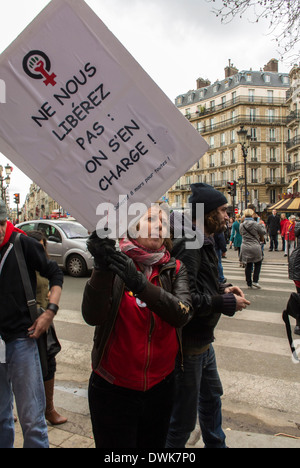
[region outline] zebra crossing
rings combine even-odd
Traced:
[[[215,335],[216,339],[215,345],[219,371],[224,388],[224,404],[230,406],[243,405],[259,415],[264,411],[275,411],[281,417],[286,416],[287,420],[300,421],[300,411],[296,403],[299,399],[300,383],[300,366],[293,362],[282,317],[282,313],[292,292],[295,292],[295,286],[288,278],[288,268],[286,263],[279,264],[265,263],[262,267],[259,283],[262,289],[258,290],[248,290],[246,285],[244,269],[240,268],[238,262],[226,262],[222,263],[227,281],[242,288],[251,305],[244,311],[239,312],[232,318],[223,316],[218,325]]]
[[[291,292],[295,291],[294,285],[288,278],[287,263],[273,264],[267,262],[263,264],[260,279],[261,290],[248,290],[245,280],[245,272],[238,262],[225,260],[223,264],[225,275],[229,282],[242,288],[251,304],[246,310],[239,312],[232,318],[222,316],[215,332],[216,340],[214,344],[219,371],[224,389],[223,406],[224,410],[246,412],[259,418],[280,418],[283,427],[290,425],[292,421],[300,422],[300,409],[298,404],[300,391],[299,366],[293,363],[284,325],[281,316]],[[75,309],[69,310],[67,300],[63,305],[55,321],[57,332],[62,345],[62,351],[57,357],[57,367],[55,400],[58,407],[85,415],[89,414],[87,395],[88,382],[91,370],[91,353],[94,329],[85,324],[80,311],[80,301]],[[78,297],[81,297],[81,292],[78,287]]]

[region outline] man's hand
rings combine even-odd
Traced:
[[[47,332],[55,316],[53,312],[49,310],[46,310],[34,323],[28,330],[28,336],[33,339],[37,339],[46,332]]]
[[[236,311],[242,311],[242,310],[247,308],[251,303],[246,299],[245,298],[235,294],[236,304]]]
[[[232,293],[243,298],[245,297],[243,292],[239,287],[233,286],[234,287],[230,287],[226,288],[224,292],[225,294]]]

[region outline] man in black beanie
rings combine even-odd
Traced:
[[[187,248],[187,244],[191,239],[191,233],[185,229],[185,237],[174,240],[173,256],[181,260],[187,268],[189,274],[190,286],[193,301],[194,317],[182,330],[182,340],[184,359],[184,373],[181,369],[181,363],[177,362],[176,373],[176,388],[175,399],[167,442],[167,448],[184,448],[196,424],[198,414],[203,439],[206,448],[226,448],[225,435],[222,428],[221,397],[223,393],[222,386],[218,372],[214,350],[212,344],[214,340],[214,330],[222,314],[232,317],[238,311],[245,309],[250,303],[245,298],[243,293],[240,289],[229,284],[220,284],[218,278],[218,261],[214,246],[213,234],[224,232],[228,218],[227,211],[228,206],[226,197],[209,185],[200,183],[191,185],[192,194],[189,200],[192,208],[193,227],[196,231],[201,220],[197,219],[197,204],[204,204],[204,245],[200,248]]]

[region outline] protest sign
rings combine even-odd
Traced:
[[[208,147],[204,140],[83,0],[53,0],[0,56],[0,78],[6,86],[6,102],[0,105],[0,151],[8,157],[30,178],[82,223],[89,230],[95,229],[101,212],[98,208],[101,203],[109,203],[117,214],[124,202],[129,208],[133,203],[141,202],[148,206],[160,197],[197,161],[202,157]]]

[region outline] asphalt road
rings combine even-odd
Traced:
[[[243,288],[252,305],[246,311],[238,313],[233,319],[223,317],[217,326],[215,347],[219,371],[224,389],[223,405],[224,427],[234,430],[242,430],[272,434],[279,432],[286,432],[300,437],[300,432],[297,426],[300,421],[300,409],[298,404],[300,391],[299,373],[300,367],[292,362],[291,356],[281,315],[291,292],[294,292],[294,284],[288,280],[286,260],[281,252],[267,252],[260,279],[262,290],[247,290],[244,276],[244,270],[239,268],[236,252],[230,250],[223,262],[225,275],[230,282]],[[72,410],[68,397],[72,392],[77,394],[77,412],[88,416],[86,391],[91,370],[90,359],[94,329],[84,323],[80,312],[83,291],[88,278],[72,278],[66,275],[59,314],[55,321],[57,333],[64,347],[58,358],[58,366],[56,378],[58,406]]]

